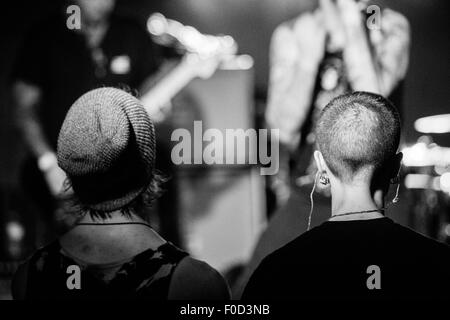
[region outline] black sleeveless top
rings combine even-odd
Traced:
[[[153,299],[162,300],[167,299],[172,274],[179,263],[188,254],[168,242],[162,245],[156,250],[148,249],[126,261],[110,264],[85,264],[67,254],[61,247],[57,240],[49,245],[38,250],[29,261],[26,294],[26,299],[65,299],[69,300],[80,299]]]

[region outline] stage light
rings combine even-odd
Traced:
[[[434,170],[437,175],[442,175],[447,172],[450,172],[450,167],[444,166],[436,166],[435,165]]]
[[[429,157],[427,157],[428,148],[426,143],[423,142],[419,142],[411,146],[402,149],[403,157],[403,164],[407,166],[427,166],[431,165],[430,160],[429,162]]]
[[[239,69],[244,70],[248,70],[252,68],[254,64],[254,62],[253,58],[249,55],[242,55],[238,57],[237,62]]]
[[[22,225],[19,223],[15,221],[11,221],[6,224],[6,231],[9,238],[10,239],[14,241],[21,241],[23,238],[25,234],[25,231]]]
[[[437,115],[420,118],[415,121],[414,125],[415,129],[419,132],[426,133],[446,133],[450,132],[450,114],[443,114],[441,115]]]
[[[147,28],[150,33],[157,36],[163,34],[164,32],[167,28],[167,22],[162,14],[156,13],[155,13],[148,19],[147,24]]]
[[[447,224],[444,228],[444,232],[447,237],[450,237],[450,224]]]
[[[450,193],[450,172],[446,172],[448,173],[444,173],[440,178],[440,189],[445,192]]]
[[[428,144],[424,142],[420,141],[415,144],[411,146],[405,147],[401,150],[403,154],[403,165],[411,167],[422,167],[429,166],[448,167],[450,164],[450,148],[445,147],[441,147],[435,144]]]
[[[441,190],[440,185],[440,181],[439,177],[435,177],[425,174],[408,174],[405,178],[404,183],[407,189],[430,189],[438,191]]]
[[[230,59],[225,60],[221,66],[222,71],[223,70],[249,70],[253,67],[254,63],[254,59],[249,55],[244,54],[242,55],[238,55]]]

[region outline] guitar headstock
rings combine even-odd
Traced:
[[[165,17],[159,13],[152,14],[147,22],[147,27],[153,38],[159,44],[173,47],[185,53],[184,61],[192,66],[192,70],[198,76],[202,78],[209,78],[215,71],[219,67],[221,63],[235,56],[238,48],[236,42],[231,36],[225,35],[216,36],[203,34],[193,27],[184,25],[177,21]]]

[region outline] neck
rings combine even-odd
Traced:
[[[375,192],[371,192],[370,187],[364,184],[358,185],[346,185],[342,184],[337,187],[332,187],[332,216],[333,220],[339,219],[352,220],[357,220],[378,218],[383,216],[384,199],[382,192],[378,190]],[[348,213],[356,213],[349,215],[342,215]],[[372,211],[370,212],[363,212],[365,211]]]
[[[143,219],[141,218],[137,215],[132,213],[130,216],[123,215],[120,211],[113,211],[115,212],[111,212],[110,216],[105,219],[92,218],[90,214],[86,214],[77,222],[80,223],[97,223],[101,224],[102,223],[106,224],[111,223],[124,223],[131,222],[148,223]]]
[[[125,225],[122,223],[146,223],[143,219],[133,213],[130,217],[122,215],[119,211],[111,212],[111,217],[106,219],[92,219],[89,214],[85,214],[78,223],[82,223],[64,234],[59,240],[62,247],[73,257],[75,257],[87,263],[97,264],[114,263],[120,260],[128,259],[150,248],[154,250],[167,242],[152,229],[141,225]],[[89,224],[113,224],[99,226]]]

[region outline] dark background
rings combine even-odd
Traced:
[[[160,11],[169,17],[194,26],[206,33],[219,33],[230,34],[237,40],[241,53],[249,54],[255,58],[255,73],[256,97],[260,100],[264,100],[267,88],[268,70],[268,51],[271,33],[278,24],[296,16],[301,12],[316,7],[316,1],[311,0],[124,0],[118,0],[117,10],[123,14],[135,16],[143,25],[151,11]],[[448,27],[450,0],[396,0],[394,1],[374,1],[381,6],[387,6],[404,14],[410,22],[412,34],[412,43],[409,70],[405,84],[403,110],[405,142],[414,142],[418,136],[413,127],[414,120],[422,116],[445,113],[449,113],[449,66],[450,48],[448,37]],[[23,147],[12,122],[12,107],[7,86],[7,78],[15,58],[17,49],[21,42],[24,30],[36,22],[44,18],[61,7],[63,0],[17,0],[13,1],[2,1],[0,11],[0,164],[0,189],[9,190],[15,186],[18,163],[23,153]],[[434,138],[437,142],[445,146],[450,146],[450,134],[444,134]]]

